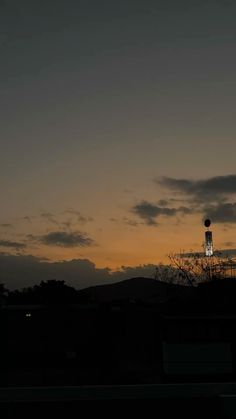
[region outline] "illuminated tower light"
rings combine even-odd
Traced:
[[[213,242],[212,233],[213,232],[209,231],[210,224],[211,226],[211,221],[208,219],[206,219],[204,223],[205,227],[209,228],[207,229],[209,230],[205,231],[205,255],[208,256],[213,256]]]

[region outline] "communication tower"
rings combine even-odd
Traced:
[[[206,219],[204,223],[204,224],[207,229],[207,231],[205,231],[205,256],[213,256],[213,242],[212,231],[209,230],[211,223],[210,219]]]

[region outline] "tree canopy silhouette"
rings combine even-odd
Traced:
[[[64,280],[60,280],[52,279],[53,280],[42,281],[37,285],[10,292],[9,295],[8,302],[14,304],[46,304],[67,303],[75,301],[77,293],[73,287],[66,285]]]

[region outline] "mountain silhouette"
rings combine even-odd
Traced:
[[[140,304],[151,305],[157,308],[158,311],[169,313],[226,313],[236,314],[236,279],[228,278],[220,279],[216,279],[194,286],[190,286],[170,283],[151,278],[137,277],[110,284],[94,286],[78,290],[66,285],[64,281],[58,281],[54,280],[43,282],[33,287],[21,290],[16,290],[3,297],[2,304],[44,304],[48,305],[63,304],[93,304],[97,305],[104,304]]]
[[[228,314],[236,313],[236,280],[228,278],[214,280],[200,284],[194,287],[168,283],[151,278],[138,277],[129,279],[112,284],[94,286],[78,291],[78,300],[99,304],[104,303],[125,302],[155,305],[159,307],[161,311],[169,313],[190,313],[206,313],[210,314],[223,313]]]
[[[180,299],[189,297],[193,294],[193,289],[189,287],[160,281],[152,278],[138,277],[125,280],[112,284],[94,286],[78,291],[78,295],[88,301],[99,303],[105,302],[122,301],[152,303],[164,303],[174,299]]]

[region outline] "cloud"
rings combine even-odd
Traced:
[[[55,218],[54,214],[53,214],[49,212],[44,212],[39,215],[44,219],[45,219],[50,222],[54,224],[57,224],[58,226],[58,223]]]
[[[143,201],[136,205],[132,208],[132,212],[133,212],[145,221],[146,224],[151,225],[157,225],[157,223],[155,219],[156,218],[161,215],[172,216],[176,215],[176,211],[175,209],[171,209],[167,207],[161,207],[151,203],[147,201]]]
[[[216,201],[220,198],[224,198],[236,194],[236,175],[232,175],[220,176],[212,177],[207,179],[199,180],[179,179],[167,177],[158,178],[154,179],[155,182],[164,187],[173,191],[190,196],[194,198],[198,201],[203,201],[207,200]]]
[[[85,247],[90,246],[94,244],[94,241],[90,238],[84,233],[78,232],[74,232],[54,231],[56,232],[51,232],[40,237],[39,240],[42,243],[50,246],[71,247]]]
[[[158,201],[158,205],[161,206],[167,207],[165,206],[169,205],[169,202],[167,200],[163,199],[162,199]]]
[[[80,211],[76,210],[72,209],[74,208],[70,208],[64,211],[65,214],[72,214],[70,215],[76,216],[76,218],[78,223],[85,224],[85,223],[93,221],[94,219],[91,217],[90,216],[86,217],[81,214]]]
[[[223,204],[213,205],[207,206],[204,208],[205,218],[210,218],[213,222],[218,223],[236,223],[236,203],[221,203]]]
[[[79,211],[72,208],[69,208],[64,211],[62,212],[65,213],[66,213],[74,215],[80,215],[80,212]]]
[[[0,240],[0,247],[13,248],[18,250],[22,249],[26,247],[26,244],[19,242],[12,241],[8,240]]]
[[[145,265],[140,265],[132,267],[128,266],[122,266],[121,269],[111,273],[110,276],[117,281],[118,281],[131,278],[140,277],[148,277],[150,278],[155,276],[156,266],[157,265],[151,264],[143,264]]]
[[[8,223],[2,223],[1,222],[0,227],[5,228],[11,228],[14,226],[12,224]]]
[[[86,217],[80,214],[81,215],[78,215],[77,219],[78,223],[84,224],[85,223],[90,222],[94,220],[92,217]]]
[[[87,259],[75,259],[67,261],[62,261],[56,262],[46,261],[31,255],[8,255],[0,252],[0,283],[4,283],[8,289],[13,289],[31,286],[50,279],[64,280],[67,284],[79,289],[85,288],[91,286],[112,283],[138,276],[153,277],[155,272],[155,265],[142,265],[135,267],[130,267],[124,266],[115,272],[111,272],[109,268],[97,268],[93,262]]]
[[[36,236],[32,234],[27,234],[25,237],[27,241],[34,242],[38,242],[39,239],[38,236]]]
[[[123,217],[123,222],[127,225],[128,225],[132,227],[136,227],[141,223],[139,223],[136,221],[132,219],[126,218],[128,217]]]
[[[26,216],[20,218],[23,220],[29,222],[27,223],[31,223],[31,221],[37,217],[33,216],[30,216],[26,215]]]
[[[73,225],[73,223],[72,222],[68,220],[69,221],[62,222],[61,224],[67,228],[65,229],[70,229]]]
[[[177,179],[168,177],[156,178],[155,182],[171,191],[185,195],[185,202],[188,202],[189,208],[185,207],[185,214],[189,209],[189,213],[203,212],[204,218],[209,218],[216,223],[236,223],[236,203],[231,201],[236,193],[236,175],[232,174],[233,175],[217,176],[201,180]]]
[[[178,208],[173,208],[156,205],[144,200],[143,201],[136,205],[132,208],[132,212],[134,213],[144,220],[147,225],[155,226],[158,225],[156,218],[163,216],[172,217],[177,215],[178,213],[189,214],[193,211],[189,208],[182,206]]]

